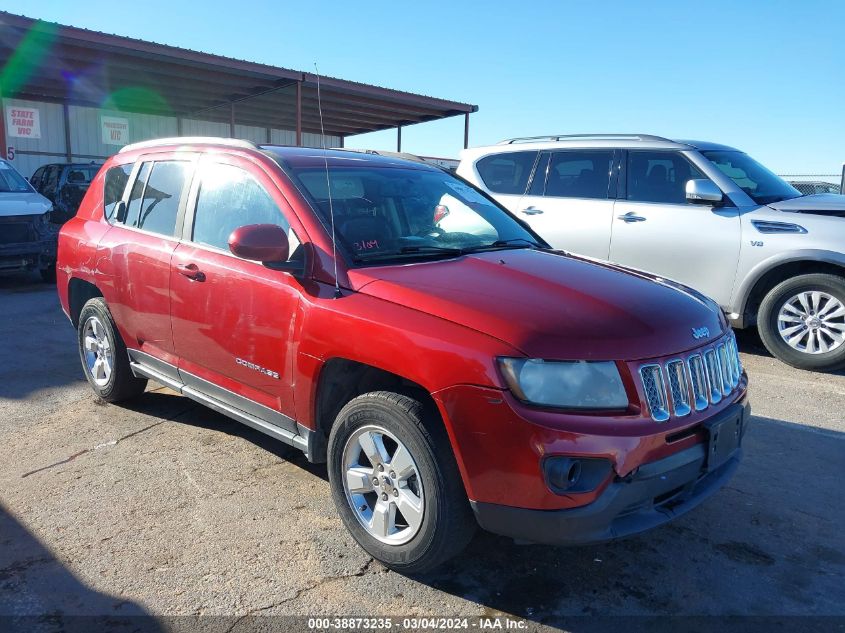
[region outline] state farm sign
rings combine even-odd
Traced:
[[[40,113],[38,108],[21,107],[12,105],[6,107],[6,125],[8,137],[39,139],[41,138],[40,127]]]

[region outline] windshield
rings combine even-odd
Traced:
[[[337,239],[358,263],[396,259],[431,258],[457,255],[480,250],[545,247],[513,218],[477,190],[445,172],[376,165],[364,166],[358,165],[350,167],[331,166],[328,173]],[[328,229],[330,225],[329,185],[324,167],[301,167],[288,170]]]
[[[722,172],[731,179],[758,204],[767,204],[800,197],[800,192],[765,167],[743,152],[724,150],[712,150],[700,152],[708,159]]]
[[[0,159],[0,193],[28,193],[33,191],[28,182],[12,167],[6,162]]]

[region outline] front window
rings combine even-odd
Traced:
[[[299,243],[284,216],[270,195],[249,173],[238,167],[226,164],[206,163],[201,167],[201,182],[197,198],[192,237],[193,241],[229,252],[228,239],[232,232],[241,226],[257,224],[275,224],[285,229],[288,233],[291,252],[295,251]]]
[[[6,162],[0,159],[0,193],[28,193],[32,191],[30,184],[12,167]]]
[[[692,179],[702,179],[706,177],[682,155],[678,152],[646,151],[633,151],[628,152],[626,198],[631,201],[672,204],[686,204],[686,183]]]
[[[711,150],[701,152],[703,156],[712,162],[716,167],[733,181],[758,204],[767,204],[800,197],[802,193],[765,167],[743,152],[727,150]]]
[[[330,210],[333,210],[335,230],[339,242],[350,252],[357,263],[395,259],[428,258],[451,256],[473,251],[503,248],[521,248],[545,246],[508,214],[476,189],[444,172],[432,170],[370,165],[348,167],[330,166],[328,181],[325,167],[301,167],[288,170],[327,228],[331,227]]]

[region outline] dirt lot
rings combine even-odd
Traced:
[[[291,629],[288,620],[247,616],[318,615],[479,616],[514,615],[524,631],[555,627],[584,631],[597,621],[583,616],[740,615],[771,616],[787,631],[811,620],[786,616],[845,616],[845,493],[845,375],[817,375],[790,369],[769,357],[752,334],[742,334],[743,359],[751,377],[754,418],[746,443],[746,459],[731,484],[700,508],[671,525],[625,542],[573,549],[518,545],[493,535],[480,534],[465,554],[431,577],[409,580],[374,563],[347,535],[333,509],[324,467],[309,465],[301,455],[184,398],[155,386],[132,406],[111,406],[96,400],[81,375],[72,328],[59,309],[54,289],[19,277],[0,282],[0,629],[62,631],[59,615],[222,616],[160,619],[161,628],[225,630]],[[814,620],[813,630],[844,626],[844,619]]]

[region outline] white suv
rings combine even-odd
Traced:
[[[764,343],[775,356],[796,367],[828,371],[845,365],[845,195],[824,194],[805,196],[741,151],[723,145],[693,141],[674,141],[656,136],[619,134],[537,137],[506,140],[496,145],[463,150],[457,174],[483,189],[528,224],[556,248],[650,272],[685,284],[718,300],[736,328],[757,325]]]

